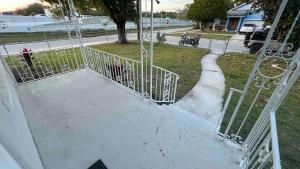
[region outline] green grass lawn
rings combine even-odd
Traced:
[[[289,93],[280,107],[276,115],[277,119],[278,130],[280,146],[281,157],[283,168],[288,169],[300,169],[300,102],[300,78],[298,80]],[[227,95],[230,87],[236,88],[242,90],[244,86],[253,67],[256,58],[252,55],[241,54],[233,53],[229,53],[224,56],[220,57],[217,61],[225,76],[226,90]],[[247,124],[246,122],[245,128],[251,128],[251,127],[262,108],[265,104],[271,92],[266,92],[262,93],[262,97],[254,107],[253,111],[249,119]],[[250,87],[249,99],[245,99],[245,102],[244,107],[242,106],[241,110],[245,110],[248,108],[245,105],[250,105],[253,98],[254,92],[254,87]],[[229,104],[228,110],[233,111],[235,104]],[[232,103],[236,103],[239,97],[233,97]],[[237,120],[242,117],[237,116]],[[235,128],[236,126],[231,127]]]
[[[201,66],[200,60],[205,54],[209,53],[209,49],[204,49],[188,47],[181,47],[173,45],[164,44],[159,46],[155,45],[154,48],[154,64],[168,70],[180,75],[177,88],[176,100],[182,97],[186,94],[193,88],[200,78]],[[60,50],[51,52],[43,52],[35,54],[35,59],[34,61],[37,67],[47,67],[54,71],[55,74],[62,72],[60,65],[67,65],[71,70],[79,68],[75,63],[75,58],[74,58],[72,49],[66,49],[64,50]],[[140,60],[140,50],[138,42],[131,42],[128,44],[123,44],[125,45],[115,43],[96,45],[90,47],[110,53],[115,54],[120,56],[137,60]],[[22,65],[20,61],[21,57],[19,56],[12,56],[5,59],[14,72],[18,81],[22,80],[18,75],[17,69],[22,72]],[[79,67],[82,67],[82,62],[84,61],[80,57],[80,51],[77,47],[75,50]],[[36,79],[40,77],[36,75]]]
[[[36,32],[34,33],[0,33],[0,38],[3,43],[25,42],[38,41],[42,41],[47,39],[50,40],[64,39],[68,39],[68,33],[66,32]],[[97,30],[88,30],[82,31],[82,36],[85,37],[90,37],[97,36],[106,35],[106,31],[104,29],[101,29]],[[115,34],[117,32],[115,31],[110,31],[107,33],[111,34]],[[71,32],[71,35],[73,36],[76,34],[73,32]],[[132,30],[127,30],[130,31]]]
[[[200,59],[210,51],[206,49],[195,48],[189,47],[181,47],[173,45],[164,44],[159,46],[154,45],[154,64],[168,70],[176,73],[180,75],[180,78],[178,82],[177,93],[176,101],[177,100],[182,97],[186,94],[193,88],[200,78],[201,66]],[[92,47],[106,52],[133,59],[140,60],[140,53],[139,44],[136,42],[130,42],[129,44],[123,45],[114,43],[108,44],[99,45],[91,46]]]
[[[207,30],[203,32],[204,31],[196,30],[187,30],[186,32],[191,36],[193,36],[191,37],[198,35],[196,34],[201,34],[203,38],[211,39],[222,40],[226,40],[230,38],[234,33],[230,32],[220,31],[215,31]],[[180,36],[184,33],[182,32],[173,32],[175,33],[170,33],[166,35],[175,36]]]
[[[68,33],[66,32],[36,32],[32,33],[0,33],[0,44],[1,42],[5,44],[7,43],[24,42],[40,41],[49,40],[68,39]],[[113,35],[117,34],[117,30],[111,30],[107,31],[103,29],[98,29],[100,30],[85,30],[81,31],[82,37],[92,37],[109,35]],[[187,27],[185,26],[170,26],[168,27],[160,27],[153,29],[156,30],[162,30],[167,29],[178,28]],[[137,32],[137,29],[127,29],[127,33],[133,33]],[[76,34],[73,32],[71,32],[71,35],[73,36]]]

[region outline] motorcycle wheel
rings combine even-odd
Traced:
[[[180,45],[178,46],[184,46],[184,42],[180,40],[178,44]]]
[[[196,43],[192,43],[193,48],[194,47],[198,47],[198,44]]]

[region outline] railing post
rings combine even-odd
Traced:
[[[272,143],[273,159],[273,168],[276,169],[281,169],[280,156],[278,140],[277,128],[276,121],[276,116],[275,112],[271,112],[270,114],[271,124],[271,139]]]
[[[211,49],[212,45],[212,40],[211,39],[209,40],[208,49]]]
[[[2,55],[1,51],[0,53],[0,59],[4,67],[7,71],[9,75],[14,83],[15,84],[17,84],[17,81],[12,71],[8,65],[7,64],[5,60],[4,55]],[[8,57],[9,57],[9,54],[5,46],[4,45],[3,43],[2,45],[6,52]]]
[[[177,85],[179,78],[179,77],[177,74],[176,77],[175,86],[173,92],[174,90],[173,101],[173,105],[175,103],[176,99],[176,97]]]
[[[226,40],[225,41],[224,54],[225,56],[229,43],[230,39]]]
[[[229,93],[226,100],[222,110],[221,113],[221,115],[217,123],[216,132],[217,133],[219,133],[220,127],[226,111],[230,101],[233,94],[233,90],[230,89]]]
[[[140,20],[139,18],[140,30],[140,51],[141,67],[141,92],[143,96],[144,93],[144,69],[143,71],[144,63],[144,54],[143,39],[143,24],[142,9],[142,0],[139,0],[139,14]]]
[[[150,36],[151,34],[150,43],[150,100],[152,100],[152,91],[153,79],[152,81],[153,77],[153,0],[151,0],[151,31]]]

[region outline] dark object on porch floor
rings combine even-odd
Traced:
[[[87,169],[107,169],[107,168],[104,163],[103,163],[101,159],[100,159],[90,167]]]

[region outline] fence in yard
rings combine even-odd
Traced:
[[[60,48],[35,51],[28,49],[28,51],[22,51],[26,48],[19,48],[22,50],[18,53],[9,54],[10,53],[5,46],[2,47],[6,50],[6,54],[1,56],[1,58],[4,62],[6,67],[9,71],[12,78],[18,83],[23,83],[37,80],[45,78],[49,76],[58,75],[56,74],[61,74],[73,71],[84,68],[83,61],[81,52],[79,48]]]
[[[86,57],[86,62],[88,67],[93,70],[97,72],[103,76],[115,81],[141,95],[142,95],[142,88],[148,88],[147,82],[142,82],[142,76],[147,76],[142,74],[142,67],[144,68],[147,66],[141,64],[141,61],[131,59],[108,53],[101,51],[88,47],[83,47],[83,51]],[[179,75],[164,69],[157,66],[152,67],[153,72],[153,76],[152,81],[153,84],[152,89],[152,101],[159,103],[174,103],[176,98],[176,94],[177,82],[179,78]],[[149,77],[149,71],[148,74]]]

